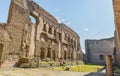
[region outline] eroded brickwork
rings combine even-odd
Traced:
[[[113,59],[113,63],[115,58],[114,55],[115,57],[114,53],[115,49],[114,51],[115,43],[114,38],[108,38],[108,39],[94,40],[86,40],[85,42],[86,54],[87,58],[87,62],[90,63],[98,64],[105,65],[105,56],[107,55],[111,55]]]
[[[80,42],[78,34],[64,24],[59,24],[55,18],[50,14],[33,1],[31,0],[11,0],[11,3],[9,11],[8,22],[5,24],[0,23],[0,61],[1,66],[9,66],[13,65],[22,57],[38,57],[42,60],[48,59],[52,60],[57,61],[60,59],[67,61],[71,60],[76,61],[82,60],[82,54],[80,46]],[[36,21],[36,23],[32,23],[30,16],[34,17]]]

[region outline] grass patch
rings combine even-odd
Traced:
[[[120,74],[120,68],[119,68],[116,66],[114,66],[114,73]]]
[[[69,70],[71,71],[80,72],[97,72],[99,70],[97,69],[102,69],[103,67],[104,66],[92,65],[77,65],[73,66],[69,66]],[[55,67],[54,70],[65,71],[67,67],[65,66],[63,67]]]

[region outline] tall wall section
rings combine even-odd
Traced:
[[[114,54],[113,56],[114,52],[115,43],[114,45],[115,41],[114,43],[114,38],[110,38],[108,39],[94,40],[86,40],[85,43],[86,52],[87,60],[88,63],[101,64],[105,64],[105,59],[104,59],[106,55],[111,55],[113,58],[114,60]]]
[[[10,38],[10,39],[9,43],[8,40],[4,45],[4,52],[2,53],[3,55],[2,59],[0,60],[3,61],[4,64],[1,66],[6,66],[15,64],[18,60],[20,58],[22,51],[21,53],[22,49],[23,35],[25,31],[25,30],[27,26],[27,30],[29,26],[30,28],[29,24],[30,26],[30,20],[28,15],[29,13],[27,9],[25,7],[23,3],[24,3],[24,0],[11,0],[11,3],[9,11],[8,21],[6,25],[5,27],[4,25],[5,32],[6,30]],[[4,34],[4,35],[6,38],[8,37]]]
[[[61,44],[64,36],[62,32],[60,32],[59,24],[57,20],[50,14],[33,1],[31,0],[11,0],[11,3],[9,11],[8,20],[6,24],[0,23],[0,62],[0,66],[12,66],[22,57],[38,57],[42,59],[49,58],[52,60],[58,60],[58,59],[63,57],[63,55],[66,61],[68,56],[67,52],[66,54],[61,53],[64,46],[62,46],[61,47],[60,42]],[[65,29],[63,31],[67,30],[68,32],[67,33],[71,32],[70,33],[72,36],[73,34],[72,44],[73,45],[69,46],[75,48],[71,50],[73,52],[71,53],[72,59],[70,60],[81,60],[81,58],[80,58],[82,54],[79,41],[79,36],[74,31],[67,27],[65,27]],[[36,19],[34,20],[37,22],[33,23],[31,18],[29,17],[31,16]],[[65,38],[68,39],[68,37]],[[69,51],[68,48],[67,51]],[[64,26],[66,26],[65,24]],[[68,43],[67,45],[69,45]],[[78,54],[79,52],[79,56]]]

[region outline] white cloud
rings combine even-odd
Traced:
[[[82,48],[82,52],[85,54],[86,53],[84,48]]]
[[[65,19],[61,17],[57,16],[56,18],[59,24],[60,23],[64,23],[71,28],[77,29],[78,27],[79,26],[74,25],[69,21],[68,21]]]
[[[79,27],[75,25],[74,24],[74,28],[77,29]]]
[[[64,22],[66,20],[63,19],[60,21]]]
[[[87,28],[85,28],[84,31],[89,31],[89,29]]]
[[[65,21],[65,19],[58,16],[56,18],[59,24],[60,23],[64,23]]]
[[[71,22],[68,22],[65,24],[70,25],[71,25]]]

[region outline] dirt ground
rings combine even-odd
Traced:
[[[87,73],[76,72],[64,71],[54,71],[49,68],[35,68],[37,69],[33,68],[26,69],[22,68],[12,68],[8,67],[10,68],[0,68],[0,76],[83,76],[87,74]]]

